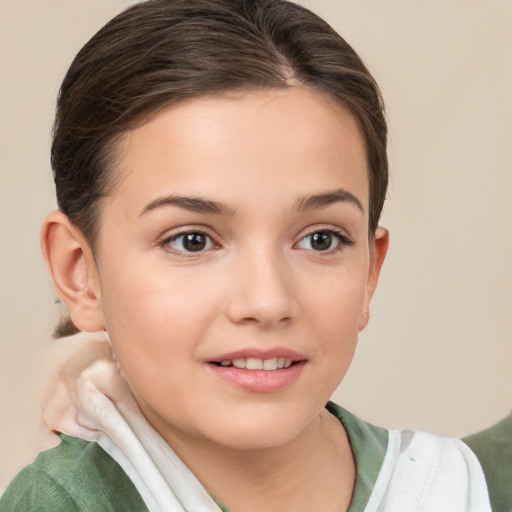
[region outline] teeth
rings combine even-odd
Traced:
[[[240,369],[257,370],[264,370],[271,371],[290,367],[293,361],[283,357],[268,359],[250,358],[239,358],[231,360],[223,360],[219,363],[221,367],[233,366]]]
[[[278,363],[277,358],[272,358],[274,359],[269,359],[263,360],[262,365],[263,369],[266,370],[276,370],[278,367]]]
[[[254,370],[263,369],[263,361],[262,359],[252,358],[247,358],[246,363],[246,368],[250,370]]]
[[[233,359],[232,363],[234,367],[242,369],[246,368],[246,360],[242,358],[238,359]]]

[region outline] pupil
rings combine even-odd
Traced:
[[[311,244],[313,249],[320,251],[326,250],[330,248],[332,240],[332,235],[325,233],[316,233],[312,235],[312,239]]]
[[[191,233],[186,235],[185,235],[183,243],[185,249],[192,252],[196,251],[200,251],[204,249],[206,245],[206,237],[200,233]]]

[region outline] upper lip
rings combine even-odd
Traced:
[[[308,359],[305,355],[291,349],[282,347],[276,347],[271,349],[251,348],[245,348],[225,353],[208,360],[208,362],[217,363],[229,360],[245,358],[255,358],[264,360],[282,357],[287,359],[291,359],[293,362],[302,361]]]

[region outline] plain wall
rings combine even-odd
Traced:
[[[387,105],[390,133],[391,187],[382,222],[391,231],[391,247],[374,301],[370,326],[363,332],[353,366],[335,395],[335,400],[365,419],[386,427],[414,427],[449,435],[462,435],[493,423],[512,408],[512,237],[509,226],[512,215],[512,143],[512,2],[508,0],[455,1],[451,0],[313,0],[301,2],[323,16],[357,49],[381,85]],[[54,295],[39,253],[39,227],[45,213],[54,207],[53,187],[48,159],[52,118],[57,89],[72,58],[95,30],[130,2],[119,0],[0,0],[0,379],[0,487],[4,488],[17,470],[36,455],[41,435],[39,428],[44,380],[42,375],[51,346],[50,335],[57,317]]]

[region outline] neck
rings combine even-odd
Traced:
[[[355,482],[355,465],[346,433],[338,420],[324,409],[298,436],[284,445],[268,448],[244,450],[218,445],[202,439],[193,438],[181,432],[173,432],[165,438],[212,495],[230,507],[233,512],[272,511],[293,510],[297,512],[309,510],[342,511],[348,509]]]

